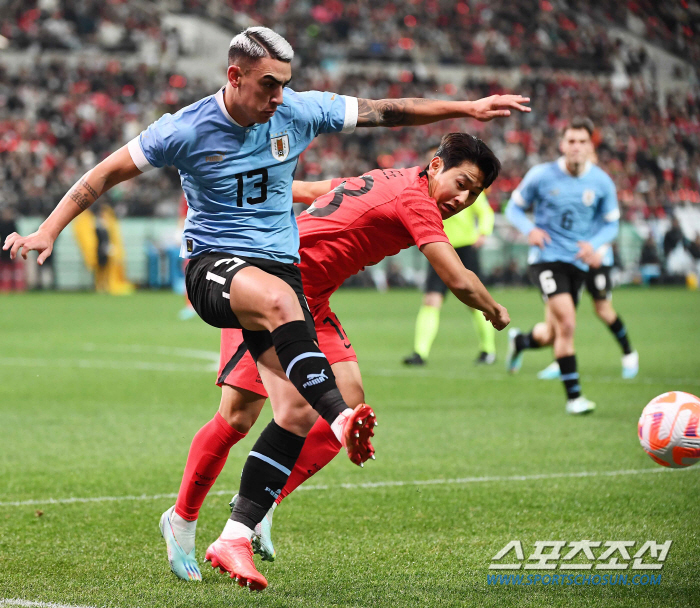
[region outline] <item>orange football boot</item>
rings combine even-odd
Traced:
[[[213,568],[219,568],[222,573],[226,572],[230,573],[230,577],[236,580],[241,587],[247,587],[251,590],[261,590],[266,588],[268,583],[265,577],[257,571],[253,559],[253,552],[250,540],[243,538],[228,540],[220,538],[209,546],[205,555],[205,560],[210,561]]]
[[[362,467],[364,462],[370,459],[375,459],[374,453],[374,449],[369,439],[375,435],[373,430],[376,425],[376,417],[371,407],[366,404],[359,404],[347,418],[343,427],[341,435],[341,443],[346,450],[351,461]]]

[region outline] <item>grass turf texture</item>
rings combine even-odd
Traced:
[[[677,290],[618,290],[614,299],[642,361],[639,378],[621,381],[619,350],[608,330],[593,316],[587,296],[580,307],[577,346],[584,393],[599,404],[589,417],[565,416],[562,383],[537,381],[534,374],[551,361],[551,350],[527,352],[521,374],[510,378],[503,370],[507,336],[499,334],[497,367],[473,368],[476,346],[470,318],[452,297],[444,307],[440,331],[427,368],[405,370],[398,361],[411,350],[413,326],[420,298],[416,292],[340,291],[332,302],[359,355],[368,400],[378,411],[377,460],[361,470],[340,457],[307,483],[314,488],[292,494],[275,513],[274,536],[279,559],[273,564],[256,562],[271,584],[263,594],[250,594],[202,562],[207,545],[217,537],[227,517],[230,494],[209,495],[199,518],[197,553],[205,579],[201,585],[181,582],[170,573],[157,525],[161,513],[175,502],[172,497],[82,503],[0,506],[0,598],[99,606],[493,606],[700,606],[698,509],[700,469],[671,473],[344,489],[339,484],[660,468],[643,453],[636,436],[636,423],[643,406],[655,395],[671,389],[700,393],[698,294]],[[197,320],[177,321],[181,298],[161,293],[142,293],[124,299],[82,294],[0,296],[0,502],[176,493],[192,436],[216,411],[219,395],[214,383],[218,332]],[[490,559],[513,538],[522,541],[526,560],[538,540],[637,540],[674,541],[658,586],[562,586],[508,587],[487,585]],[[495,296],[509,308],[514,325],[526,330],[542,317],[542,308],[535,290],[495,291]],[[267,405],[256,432],[234,448],[214,491],[236,490],[242,464],[255,438],[271,415]]]

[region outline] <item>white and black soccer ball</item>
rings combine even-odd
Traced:
[[[660,465],[673,468],[685,468],[700,461],[700,399],[692,394],[678,391],[671,391],[658,396],[649,402],[644,409],[638,423],[638,434],[641,445],[650,457]]]

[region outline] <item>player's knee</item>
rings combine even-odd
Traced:
[[[574,318],[566,317],[559,320],[558,325],[558,333],[561,337],[566,338],[573,338],[575,330],[576,323]]]
[[[264,302],[265,315],[269,321],[271,321],[274,327],[296,320],[303,319],[303,314],[296,295],[290,290],[278,290],[267,295]]]
[[[613,322],[616,316],[610,304],[606,299],[601,301],[596,301],[595,306],[595,311],[597,316],[603,321],[609,323]]]
[[[290,407],[282,409],[276,409],[274,413],[274,419],[277,424],[286,430],[300,436],[306,436],[318,418],[317,412],[307,404],[303,407]]]
[[[257,415],[251,415],[249,412],[236,411],[232,412],[221,413],[223,418],[224,418],[228,425],[240,433],[244,434],[248,433],[257,419]]]
[[[543,346],[551,344],[554,338],[554,330],[551,323],[540,322],[533,327],[532,334],[536,341],[540,346]]]
[[[227,423],[237,431],[244,434],[248,432],[255,423],[265,402],[265,398],[248,391],[224,385],[222,388],[222,396],[218,412]]]

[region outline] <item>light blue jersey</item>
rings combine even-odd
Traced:
[[[178,169],[188,206],[180,257],[190,258],[213,251],[291,263],[298,262],[299,235],[292,207],[292,183],[298,157],[320,133],[353,132],[357,121],[357,99],[326,92],[309,91],[300,93],[284,88],[283,102],[268,123],[244,127],[235,122],[226,109],[222,90],[172,114],[165,114],[127,145],[135,164],[142,172],[168,165]]]
[[[526,235],[535,227],[545,230],[552,239],[542,250],[535,245],[529,249],[528,264],[548,262],[563,262],[572,264],[586,271],[588,266],[575,257],[579,251],[578,241],[588,241],[596,251],[617,237],[620,215],[615,187],[611,178],[599,167],[589,161],[580,176],[573,176],[567,171],[564,159],[560,157],[557,161],[534,166],[526,175],[518,187],[513,193],[506,210],[507,219]],[[534,207],[534,224],[527,217],[524,212]]]
[[[614,262],[614,258],[612,246],[612,243],[605,243],[597,249],[597,252],[601,254],[602,258],[601,267],[613,266]],[[605,223],[602,217],[599,217],[595,224],[593,228],[593,234],[603,229]]]

